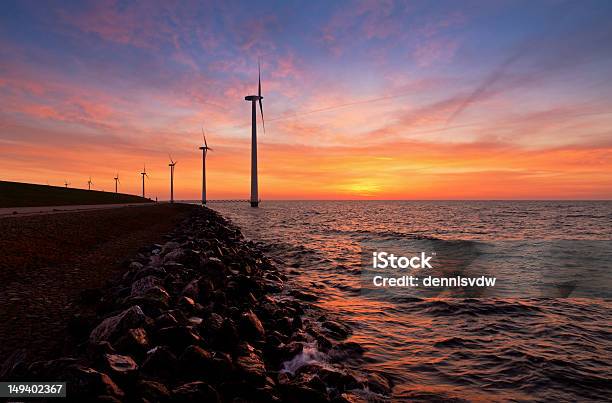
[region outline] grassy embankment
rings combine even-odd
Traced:
[[[87,190],[44,185],[2,181],[0,181],[0,208],[11,207],[29,207],[52,206],[80,205],[103,204],[128,203],[137,203],[150,202],[151,200],[138,196],[132,195],[91,190]]]

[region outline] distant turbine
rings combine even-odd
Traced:
[[[113,178],[115,181],[115,193],[118,193],[118,183],[120,183],[119,178],[118,172],[114,178]]]
[[[250,201],[251,207],[258,207],[259,200],[258,195],[258,184],[257,161],[257,128],[256,119],[257,115],[256,111],[257,109],[256,104],[258,101],[262,119],[262,125],[265,135],[265,126],[264,122],[262,101],[263,97],[261,95],[261,75],[260,66],[258,62],[259,81],[258,82],[258,95],[250,95],[245,97],[245,100],[252,102],[252,142],[251,149],[252,147],[251,160],[251,194]]]
[[[203,141],[204,145],[198,148],[203,151],[202,181],[202,204],[205,205],[207,200],[206,195],[206,164],[205,164],[207,153],[208,150],[212,151],[212,148],[208,147],[207,144],[204,131],[204,128],[202,128]]]
[[[142,178],[142,197],[145,198],[145,175],[148,179],[148,175],[146,171],[146,163],[143,167],[143,172],[141,172]]]
[[[173,185],[174,171],[176,163],[177,162],[173,161],[171,156],[169,153],[170,164],[169,162],[170,172],[170,202],[174,204]]]
[[[93,183],[90,175],[88,182],[87,181],[88,185],[88,190],[91,190],[91,185],[93,185]]]
[[[70,183],[65,180],[64,183],[64,184],[67,189],[70,184]]]

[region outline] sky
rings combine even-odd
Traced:
[[[212,148],[207,157],[207,186],[209,199],[248,198],[250,189],[250,104],[243,97],[257,92],[257,62],[261,60],[265,132],[258,121],[259,190],[261,199],[611,199],[612,191],[612,2],[608,1],[221,1],[217,2],[163,1],[1,1],[0,11],[0,180],[16,181],[85,188],[91,175],[95,190],[114,190],[114,174],[119,172],[121,192],[140,194],[143,164],[149,174],[147,197],[169,198],[169,153],[175,161],[175,198],[194,199],[201,197],[202,127]]]

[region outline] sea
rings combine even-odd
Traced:
[[[247,238],[257,243],[267,254],[291,273],[290,286],[318,295],[317,306],[351,327],[350,340],[364,346],[365,352],[360,362],[347,364],[383,374],[393,380],[393,400],[430,401],[612,401],[612,201],[263,201],[257,209],[245,203],[208,203],[211,207],[240,227]],[[412,256],[431,255],[433,269],[414,268],[399,269],[394,272],[420,277],[496,277],[495,287],[378,287],[373,285],[370,269],[372,250],[390,250]]]

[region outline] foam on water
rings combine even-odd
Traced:
[[[317,349],[316,342],[311,342],[305,344],[302,351],[290,360],[283,362],[281,372],[293,374],[300,368],[306,365],[321,363],[325,362],[325,355]]]

